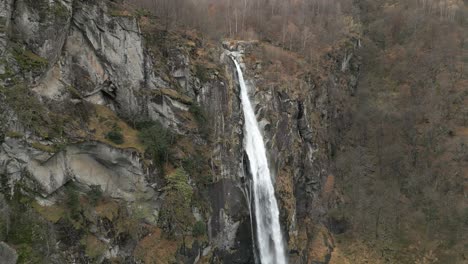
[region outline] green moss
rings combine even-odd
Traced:
[[[18,45],[16,45],[13,49],[13,54],[14,58],[23,72],[37,72],[47,67],[48,63],[47,59],[43,58],[29,50],[23,48]]]
[[[0,33],[4,33],[6,29],[6,25],[7,19],[4,17],[0,17]]]
[[[109,15],[113,17],[119,17],[120,15],[120,11],[118,10],[111,10],[110,12],[109,10]]]
[[[68,18],[70,14],[68,8],[59,1],[54,1],[53,3],[49,3],[49,1],[45,0],[26,0],[28,5],[29,6],[33,8],[38,12],[40,20],[40,22],[49,22],[51,18],[60,18],[58,19]]]
[[[190,105],[189,111],[191,112],[195,119],[197,123],[199,130],[199,132],[203,138],[208,139],[210,134],[211,134],[211,129],[210,125],[206,116],[206,112],[201,108],[199,104],[195,103],[194,103]]]
[[[192,230],[192,234],[194,237],[198,237],[206,235],[206,226],[204,222],[202,221],[197,221],[194,225]]]
[[[47,139],[58,138],[63,139],[64,129],[66,125],[71,123],[73,119],[72,115],[77,113],[77,108],[73,108],[74,113],[69,109],[65,109],[70,113],[60,113],[49,111],[41,102],[34,92],[29,89],[27,85],[23,83],[20,83],[13,86],[1,89],[0,90],[0,96],[4,96],[6,104],[15,112],[22,125],[28,130],[35,133],[35,134]]]
[[[151,16],[151,11],[148,10],[143,8],[137,8],[135,11],[135,16],[139,18],[142,17],[147,17]]]
[[[163,127],[159,122],[148,121],[146,122],[140,122],[138,126],[142,127],[138,135],[141,142],[145,147],[145,153],[152,158],[155,163],[162,169],[162,165],[170,159],[171,153],[170,148],[174,142],[174,137],[169,130]]]
[[[32,263],[37,264],[44,263],[43,256],[42,258],[41,253],[38,252],[31,247],[31,245],[27,244],[22,244],[17,247],[18,258],[17,263],[20,264],[27,264]]]
[[[123,135],[120,131],[116,131],[114,130],[112,131],[111,131],[106,134],[106,138],[114,143],[119,145],[124,143],[124,139]]]
[[[7,232],[4,229],[5,239],[6,242],[12,245],[17,249],[18,257],[18,263],[43,263],[43,257],[44,255],[42,251],[43,247],[49,238],[47,234],[48,227],[46,223],[40,219],[36,213],[32,209],[32,199],[22,194],[18,186],[17,186],[14,194],[8,202],[9,204],[9,224]]]
[[[55,2],[52,7],[51,5],[51,10],[54,14],[56,17],[65,18],[69,16],[69,11],[66,6],[65,6],[59,1],[55,1]]]
[[[147,223],[157,224],[157,219],[154,213],[153,205],[150,204],[150,203],[138,201],[133,204],[131,209],[132,213],[132,217],[136,220],[142,220],[146,222]]]
[[[80,241],[81,245],[85,247],[85,251],[86,255],[93,259],[95,259],[103,255],[107,249],[106,245],[94,236],[90,235],[88,235]]]
[[[100,185],[91,185],[90,188],[91,188],[90,191],[87,192],[87,195],[91,203],[91,205],[96,206],[99,201],[103,198],[103,193]]]
[[[190,206],[190,204],[193,192],[192,187],[189,185],[188,180],[189,182],[189,177],[187,173],[183,168],[179,168],[174,172],[166,177],[167,183],[168,183],[165,189],[169,191],[173,191],[177,192],[180,196],[180,200],[182,201],[184,206]]]
[[[53,146],[45,145],[39,142],[34,142],[30,145],[34,148],[41,151],[51,153],[56,153],[57,151],[57,149]]]
[[[111,10],[109,13],[110,16],[115,17],[131,17],[131,15],[124,12],[120,10]]]
[[[81,93],[74,87],[72,86],[67,86],[66,88],[69,93],[70,93],[72,98],[77,99],[81,99],[82,97]]]
[[[46,0],[27,0],[25,1],[28,5],[28,6],[32,7],[36,9],[45,9],[48,5],[48,1]]]
[[[0,74],[0,80],[5,80],[14,77],[15,74],[13,70],[9,64],[8,64],[6,60],[2,59],[4,60],[0,60],[0,64],[3,65],[4,65],[4,73],[2,74]]]
[[[154,95],[165,95],[173,99],[183,103],[186,104],[192,104],[193,100],[188,96],[180,93],[173,89],[169,89],[163,88],[158,91],[156,91],[155,90]]]
[[[48,206],[42,206],[36,202],[32,202],[34,203],[32,205],[36,212],[38,212],[42,217],[48,221],[53,223],[57,223],[58,221],[66,216],[66,209],[58,205]]]
[[[80,197],[79,193],[75,190],[75,186],[71,185],[67,185],[66,190],[66,203],[68,210],[68,215],[71,220],[80,220],[81,212]]]
[[[187,232],[192,229],[194,219],[191,210],[191,206],[193,194],[193,189],[189,183],[189,177],[183,168],[179,168],[174,172],[166,176],[167,185],[164,189],[166,192],[166,198],[162,206],[160,214],[160,221],[163,227],[164,227],[170,232],[175,235]]]
[[[208,164],[207,163],[207,158],[203,154],[202,149],[196,149],[192,155],[187,157],[182,160],[183,167],[187,170],[194,180],[197,186],[204,186],[212,183],[212,176],[209,169],[207,169]]]
[[[36,130],[46,126],[46,110],[39,101],[36,97],[33,92],[28,89],[26,85],[22,84],[19,84],[14,86],[3,89],[3,91],[0,91],[6,97],[6,101],[9,106],[14,110],[22,124],[29,129]]]
[[[201,81],[205,83],[210,81],[211,79],[211,73],[209,68],[199,63],[200,64],[195,64],[195,74],[200,80]]]
[[[25,136],[22,133],[14,131],[8,131],[6,134],[6,136],[11,138],[15,138],[20,139],[18,138],[22,138]]]

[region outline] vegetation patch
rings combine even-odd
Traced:
[[[177,251],[178,247],[178,243],[176,241],[165,239],[160,229],[155,228],[150,231],[152,232],[140,241],[135,249],[134,254],[136,258],[140,260],[144,263],[177,263],[175,258]]]
[[[212,74],[211,69],[205,66],[201,63],[197,63],[196,65],[195,63],[195,74],[197,78],[199,78],[202,83],[206,83],[210,81],[211,80],[211,76]]]
[[[192,234],[194,237],[198,237],[206,235],[206,224],[202,221],[197,221],[194,225],[192,230]]]
[[[0,17],[0,33],[1,33],[5,32],[6,28],[6,24],[7,20],[5,17]]]
[[[464,232],[463,209],[464,192],[460,185],[463,181],[463,170],[467,163],[455,159],[457,143],[464,139],[455,132],[458,125],[457,114],[462,112],[467,70],[463,65],[462,45],[466,26],[459,24],[459,20],[443,16],[449,13],[436,14],[427,11],[423,5],[406,1],[365,1],[359,3],[366,10],[361,17],[366,37],[362,39],[365,49],[355,50],[355,54],[362,59],[363,70],[359,73],[359,86],[350,99],[349,106],[340,110],[353,114],[348,118],[339,118],[350,123],[343,131],[340,126],[336,127],[344,137],[336,154],[336,181],[347,198],[339,215],[330,217],[336,227],[343,223],[342,219],[348,219],[350,227],[339,240],[344,253],[349,254],[351,263],[361,263],[365,257],[377,263],[463,263]],[[356,72],[356,63],[352,58],[348,69],[351,73]],[[337,100],[341,100],[344,89],[336,94]],[[467,6],[459,5],[460,11],[468,11]],[[418,17],[419,21],[412,21],[413,17]],[[416,25],[420,30],[413,30]]]
[[[107,247],[104,243],[94,236],[92,235],[88,235],[85,237],[80,241],[81,245],[85,247],[85,251],[86,255],[93,259],[95,259],[103,255],[107,249]]]
[[[166,162],[168,162],[171,156],[171,147],[175,141],[175,137],[169,130],[165,128],[158,122],[147,121],[138,125],[141,129],[138,135],[141,142],[145,147],[145,152],[160,168]]]
[[[119,207],[120,207],[118,203],[114,201],[109,199],[104,199],[106,200],[102,200],[97,204],[95,209],[98,216],[102,218],[105,218],[112,221],[116,219],[119,215]]]
[[[109,12],[109,14],[110,16],[115,17],[132,17],[133,15],[129,12],[125,10],[120,10],[114,9]]]
[[[111,2],[110,1],[108,5],[109,11],[108,9],[108,14],[113,17],[131,17],[133,16],[131,12],[124,7],[122,3]]]
[[[191,98],[185,95],[181,94],[175,90],[171,89],[163,88],[158,91],[163,95],[165,95],[171,98],[172,99],[176,100],[185,104],[190,104],[194,101]]]
[[[70,85],[68,86],[66,86],[66,88],[70,94],[71,96],[71,98],[76,99],[82,99],[82,96],[80,92],[74,87]]]
[[[50,222],[55,223],[56,223],[61,219],[66,216],[66,210],[58,205],[47,206],[43,206],[36,202],[33,202],[32,206],[43,218]]]
[[[49,119],[47,115],[47,111],[41,103],[33,92],[24,84],[17,84],[17,85],[10,87],[5,88],[0,91],[5,97],[7,104],[12,108],[23,125],[27,128],[40,134],[46,133],[47,128],[49,124]]]
[[[182,165],[192,177],[195,180],[196,184],[202,188],[206,185],[212,183],[212,178],[211,171],[207,163],[208,158],[205,157],[202,149],[197,148],[195,152],[182,160]]]
[[[47,59],[43,58],[29,50],[23,48],[18,45],[16,45],[13,49],[13,54],[14,58],[18,64],[18,65],[21,69],[22,72],[39,72],[43,70],[43,69],[47,67],[48,63]]]
[[[16,248],[18,256],[17,263],[21,264],[34,263],[43,263],[43,256],[41,256],[41,253],[36,251],[30,244],[21,244],[17,246],[16,247]]]
[[[172,173],[166,176],[167,185],[164,189],[166,193],[166,197],[162,206],[160,214],[160,224],[164,227],[172,234],[177,236],[182,235],[191,230],[194,220],[191,209],[191,206],[193,194],[193,189],[189,182],[189,176],[183,168],[179,168]]]
[[[18,263],[42,263],[46,254],[45,244],[51,241],[48,235],[49,229],[47,225],[32,209],[32,199],[21,194],[19,190],[16,188],[14,195],[8,199],[8,206],[6,210],[2,212],[2,217],[0,217],[0,239],[13,246],[17,250],[18,256]]]
[[[152,16],[151,11],[147,9],[143,8],[136,8],[134,12],[134,13],[137,18],[148,17]]]
[[[81,212],[82,208],[80,202],[80,195],[76,188],[73,184],[68,184],[66,187],[66,192],[65,203],[67,207],[68,211],[67,213],[70,220],[79,221],[81,220]]]
[[[56,17],[63,18],[67,18],[69,15],[69,11],[67,7],[60,2],[62,1],[55,1],[53,5],[51,6],[51,10]]]
[[[193,103],[192,105],[191,103],[189,110],[192,115],[197,123],[199,130],[199,132],[203,138],[208,139],[210,134],[211,134],[211,129],[209,121],[206,113],[198,103]]]
[[[86,111],[79,111],[79,109],[74,107],[67,107],[74,110],[74,112],[67,108],[68,112],[59,112],[59,108],[55,109],[57,111],[49,111],[45,104],[41,102],[35,93],[24,83],[18,83],[12,86],[0,88],[0,96],[3,96],[6,104],[16,115],[23,126],[28,130],[45,139],[56,139],[62,141],[64,140],[65,131],[69,131],[72,126],[75,133],[78,123],[78,118],[82,116],[86,116]],[[37,143],[35,147],[42,149]]]
[[[5,59],[1,59],[0,61],[0,65],[3,65],[4,69],[4,73],[2,74],[0,74],[0,79],[2,80],[6,80],[6,79],[14,77],[15,73],[11,67],[11,66]],[[1,89],[1,85],[0,87]]]
[[[124,137],[122,133],[118,130],[111,130],[113,131],[109,131],[106,135],[106,139],[107,139],[118,145],[120,145],[124,143]]]
[[[5,134],[7,137],[19,139],[24,137],[24,134],[21,133],[16,131],[9,131]]]
[[[91,135],[93,139],[99,141],[104,142],[119,148],[133,148],[143,153],[145,149],[139,139],[138,132],[121,119],[110,109],[104,106],[98,105],[94,105],[93,110],[88,122],[88,126],[91,131],[93,131]],[[123,142],[121,144],[117,144],[110,140],[106,137],[109,131],[115,131],[117,126],[118,129],[123,138]]]
[[[51,153],[56,153],[58,151],[56,147],[48,145],[45,145],[39,142],[34,142],[30,145],[34,148],[41,151]]]
[[[103,193],[100,185],[92,185],[91,187],[90,185],[90,189],[87,193],[87,196],[92,206],[96,206],[99,201],[103,198]]]

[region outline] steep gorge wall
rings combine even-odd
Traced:
[[[282,56],[268,50],[272,48],[268,44],[256,43],[238,43],[229,48],[243,51],[245,73],[252,91],[257,117],[264,134],[269,152],[269,161],[275,178],[277,195],[281,209],[281,218],[288,243],[291,263],[328,263],[334,248],[333,238],[327,229],[329,229],[327,213],[330,208],[334,208],[340,201],[340,195],[334,188],[333,164],[332,160],[334,149],[338,143],[340,126],[346,126],[348,100],[356,88],[360,65],[359,58],[352,55],[358,47],[358,40],[349,40],[348,44],[330,53],[323,61],[324,68],[319,71],[325,75],[321,76],[314,72],[297,55],[283,51]],[[351,58],[347,63],[343,63],[347,54]]]
[[[152,231],[126,241],[109,239],[98,230],[87,230],[102,243],[106,253],[94,258],[101,262],[115,256],[131,263],[142,249],[145,261],[151,263],[150,252],[166,251],[158,242],[167,246],[167,251],[175,253],[169,259],[190,263],[198,261],[212,263],[250,263],[254,262],[250,213],[247,199],[249,179],[245,164],[246,158],[242,148],[243,120],[238,93],[239,89],[234,66],[221,47],[206,47],[194,36],[161,36],[143,21],[133,17],[116,15],[119,11],[114,3],[73,0],[39,1],[18,0],[14,1],[0,0],[0,43],[2,50],[0,61],[0,86],[8,91],[23,91],[16,87],[24,85],[35,93],[28,94],[47,106],[47,113],[54,112],[55,106],[71,109],[71,117],[77,114],[78,105],[88,103],[106,106],[127,121],[157,120],[191,145],[182,150],[182,156],[190,149],[203,149],[202,167],[211,178],[209,184],[197,186],[193,174],[190,183],[209,206],[202,214],[197,213],[200,208],[192,206],[193,216],[208,225],[207,241],[197,240],[190,247],[185,244],[177,244],[176,249],[170,239],[148,236]],[[226,43],[224,49],[242,51],[243,65],[255,99],[256,112],[265,137],[281,210],[281,219],[288,242],[291,263],[329,263],[333,249],[333,240],[326,226],[326,212],[340,198],[334,192],[330,161],[339,127],[333,124],[345,121],[346,98],[352,94],[359,69],[359,60],[353,57],[347,64],[347,55],[357,47],[352,39],[347,46],[341,47],[324,58],[324,68],[318,72],[303,70],[289,72],[277,71],[277,75],[286,75],[286,82],[275,78],[274,67],[288,67],[280,64],[290,62],[298,69],[310,67],[295,56],[283,60],[268,56],[268,45],[248,42]],[[97,134],[96,129],[82,120],[64,131],[61,139],[33,131],[31,123],[26,124],[18,108],[11,104],[8,96],[3,96],[1,134],[5,138],[0,149],[0,173],[5,175],[8,183],[2,183],[2,189],[12,188],[19,182],[26,181],[27,188],[22,191],[41,200],[41,205],[63,205],[63,189],[70,180],[86,186],[100,185],[107,195],[125,203],[132,210],[143,207],[145,223],[158,226],[161,207],[167,197],[165,175],[149,162],[138,144],[122,150]],[[65,248],[66,256],[51,256],[50,262],[90,260],[72,243]],[[193,113],[192,105],[199,105],[205,113],[204,126],[211,128],[207,137]],[[175,165],[182,163],[181,158],[176,157]],[[147,240],[153,240],[155,244],[146,245]]]

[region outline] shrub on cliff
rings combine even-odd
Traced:
[[[190,106],[189,110],[192,114],[198,126],[200,134],[203,138],[208,139],[211,132],[211,129],[206,113],[200,105],[196,103],[194,103]]]
[[[189,177],[187,173],[182,167],[172,173],[166,176],[167,186],[163,189],[167,192],[161,209],[160,222],[161,225],[174,235],[178,235],[183,234],[190,230],[194,221],[191,210],[191,206],[193,195],[193,189],[189,182]]]
[[[54,138],[59,139],[64,137],[66,133],[67,127],[75,122],[86,121],[89,115],[88,110],[89,106],[86,102],[75,105],[71,104],[56,104],[52,103],[48,104],[45,100],[41,98],[31,89],[27,83],[19,82],[10,87],[0,87],[0,98],[3,102],[0,102],[0,126],[5,123],[7,116],[2,116],[3,113],[8,113],[8,110],[12,110],[15,114],[22,125],[26,130],[30,131],[43,138],[50,139]]]
[[[22,73],[32,72],[37,74],[47,67],[48,63],[47,59],[43,58],[36,54],[31,51],[24,48],[18,44],[13,44],[13,56],[15,60],[20,68]]]
[[[102,199],[103,195],[103,192],[100,185],[92,185],[91,184],[90,189],[87,193],[88,197],[90,201],[91,205],[96,206],[98,202]]]
[[[174,141],[174,137],[169,130],[163,127],[159,122],[149,121],[145,121],[137,125],[137,128],[140,128],[139,134],[139,138],[142,143],[145,147],[145,152],[158,166],[162,167],[163,164],[169,160],[171,154],[170,147]]]
[[[50,231],[46,222],[39,218],[37,214],[32,210],[31,206],[33,199],[21,193],[21,190],[16,190],[14,194],[6,200],[0,201],[0,207],[1,211],[0,218],[0,240],[4,241],[9,244],[14,246],[18,254],[18,263],[44,263],[44,258],[46,250],[45,245],[54,244],[53,239],[48,235]]]
[[[78,220],[80,217],[81,210],[80,199],[79,193],[75,190],[73,186],[67,186],[66,193],[66,203],[67,207],[69,210],[69,216],[71,219]]]
[[[47,125],[49,120],[47,116],[47,112],[45,108],[39,100],[31,90],[24,83],[20,83],[11,87],[0,89],[0,95],[4,96],[6,102],[12,110],[14,110],[18,118],[25,127],[34,131],[39,131],[46,130]]]
[[[206,234],[206,226],[204,222],[202,221],[197,221],[194,225],[193,227],[192,234],[195,238],[196,237],[202,236]]]
[[[111,131],[106,134],[106,138],[114,143],[119,145],[124,143],[124,139],[123,135],[120,131],[116,131],[114,130],[112,131]]]

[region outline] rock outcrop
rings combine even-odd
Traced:
[[[6,264],[16,264],[17,262],[18,256],[15,250],[5,243],[4,242],[0,242],[0,262]]]
[[[11,138],[7,138],[0,148],[0,165],[7,170],[3,171],[10,180],[15,179],[19,180],[25,173],[35,181],[37,191],[45,197],[53,193],[72,180],[87,186],[98,185],[111,197],[124,199],[128,201],[134,201],[136,193],[148,193],[151,197],[151,189],[145,179],[145,173],[137,153],[130,150],[126,151],[114,148],[99,142],[87,142],[71,145],[52,155],[46,152],[29,147],[27,143]]]

